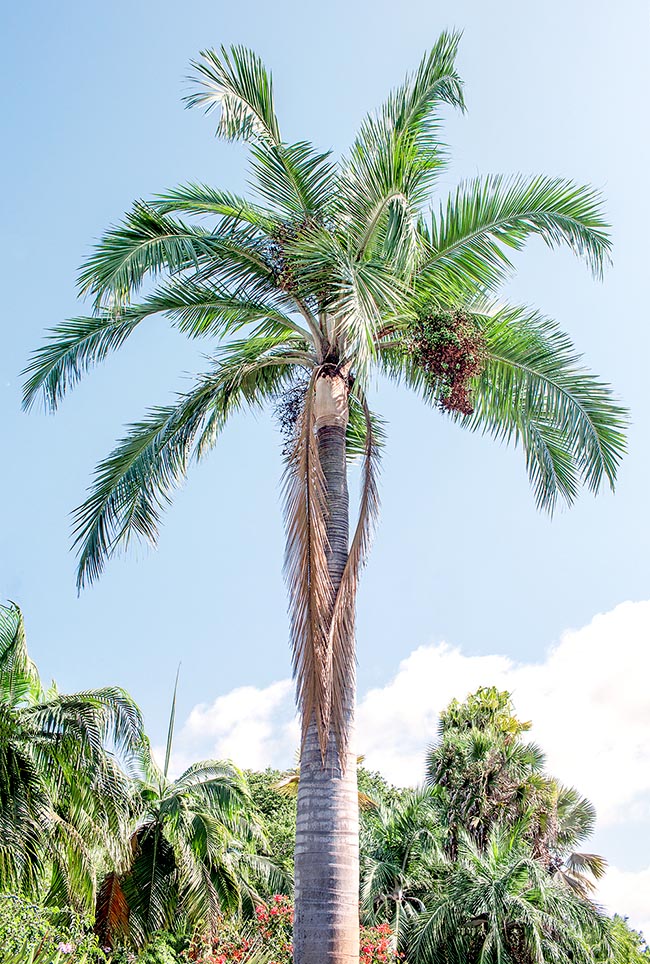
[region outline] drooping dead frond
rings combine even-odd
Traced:
[[[117,872],[112,871],[106,874],[97,894],[96,907],[96,916],[94,929],[102,946],[111,948],[129,934],[129,907],[120,876]]]
[[[329,632],[333,610],[334,596],[327,563],[328,541],[326,527],[327,507],[325,481],[320,461],[314,421],[314,380],[313,376],[308,386],[294,446],[287,460],[284,482],[286,540],[285,573],[289,595],[293,669],[297,690],[297,700],[301,711],[303,741],[312,719],[316,721],[321,751],[324,759],[330,730],[332,698],[332,651]]]
[[[350,698],[350,680],[354,679],[355,663],[355,626],[356,594],[360,571],[366,560],[379,511],[378,472],[380,449],[374,434],[370,412],[365,395],[360,395],[366,424],[366,440],[362,473],[362,486],[358,521],[335,601],[329,635],[332,657],[332,693],[331,726],[335,736],[342,766],[346,765],[349,736],[346,724],[346,703]]]

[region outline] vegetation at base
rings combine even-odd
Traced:
[[[152,759],[138,709],[128,695],[114,687],[67,696],[43,686],[27,651],[22,615],[15,605],[0,607],[0,856],[0,964],[250,964],[288,964],[291,960],[292,876],[296,771],[241,771],[229,761],[202,761],[174,779],[169,772],[172,726],[163,768]],[[594,807],[573,788],[564,786],[546,772],[543,751],[527,737],[531,724],[517,717],[509,693],[485,686],[461,701],[452,700],[441,715],[437,737],[425,755],[425,783],[418,789],[393,788],[381,775],[358,766],[359,789],[362,800],[360,964],[547,964],[650,964],[650,950],[623,917],[606,918],[593,899],[594,884],[606,869],[604,857],[581,850],[595,823]]]
[[[47,964],[58,955],[69,961],[84,964],[104,961],[105,957],[93,932],[91,921],[69,911],[37,904],[15,894],[1,894],[0,899],[0,964],[27,964],[31,953],[39,964]]]

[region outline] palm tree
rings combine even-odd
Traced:
[[[439,858],[441,847],[441,831],[434,805],[435,789],[408,790],[396,801],[390,805],[382,804],[368,816],[361,838],[361,908],[366,923],[374,924],[386,921],[390,924],[395,943],[404,942],[407,929],[414,916],[426,909],[422,899],[428,891],[431,862]]]
[[[516,717],[509,692],[492,687],[481,687],[464,701],[452,700],[440,716],[439,741],[427,753],[426,784],[436,791],[435,801],[446,853],[453,860],[456,856],[459,838],[468,835],[481,850],[497,827],[515,829],[532,846],[532,854],[548,871],[585,896],[594,889],[592,878],[599,879],[605,873],[606,861],[597,854],[578,852],[573,849],[593,833],[596,816],[594,806],[573,788],[565,787],[544,772],[545,756],[536,744],[522,738],[532,725]]]
[[[193,461],[212,450],[233,411],[276,404],[286,435],[286,570],[290,602],[293,661],[302,726],[296,862],[295,956],[299,964],[352,961],[358,956],[358,823],[353,735],[355,696],[354,616],[357,582],[378,510],[376,470],[383,428],[367,401],[372,373],[380,372],[416,391],[427,403],[464,426],[522,446],[538,505],[552,510],[559,497],[572,503],[582,483],[596,492],[604,480],[613,486],[624,443],[624,414],[605,385],[582,369],[570,340],[553,321],[528,308],[499,304],[496,292],[512,267],[506,253],[536,234],[552,247],[565,244],[600,275],[611,248],[597,193],[563,178],[489,176],[464,183],[430,215],[429,196],[446,160],[439,136],[442,105],[464,109],[462,83],[454,65],[459,36],[444,32],[408,80],[392,93],[379,113],[367,116],[347,157],[337,162],[305,141],[285,142],[275,112],[272,79],[257,56],[243,47],[205,51],[194,67],[194,88],[187,105],[219,110],[218,135],[250,144],[254,201],[203,184],[189,183],[133,207],[121,224],[108,230],[80,272],[80,290],[94,299],[93,313],[58,325],[26,369],[25,405],[41,394],[52,409],[87,370],[120,346],[143,320],[161,313],[189,337],[206,339],[214,345],[211,365],[174,404],[150,409],[98,467],[92,493],[75,514],[79,586],[99,577],[109,556],[135,536],[155,543],[159,516]],[[350,539],[346,460],[358,455],[363,463],[360,514]]]
[[[545,756],[536,743],[524,741],[523,735],[531,726],[530,722],[522,722],[515,715],[509,693],[493,687],[481,687],[464,701],[452,700],[440,717],[438,742],[428,750],[426,766],[426,783],[438,790],[437,799],[441,822],[446,834],[445,847],[452,860],[455,856],[459,837],[462,833],[470,834],[479,847],[484,847],[495,823],[512,826],[521,822],[524,814],[532,810],[539,811],[541,801],[548,796],[549,780],[544,773]]]
[[[119,766],[119,754],[136,754],[144,740],[140,712],[125,691],[110,687],[68,695],[60,694],[54,685],[45,690],[27,652],[23,616],[18,606],[0,606],[0,889],[45,899],[46,903],[67,905],[79,911],[92,909],[95,885],[94,859],[101,848],[117,857],[122,847],[121,832],[128,814],[130,799],[128,780]]]
[[[575,964],[594,964],[596,947],[604,960],[610,956],[609,921],[601,916],[594,905],[549,876],[515,833],[507,833],[501,829],[493,831],[484,851],[465,834],[460,841],[456,861],[440,866],[436,885],[426,900],[426,910],[415,919],[409,942],[409,959],[418,964]]]
[[[595,882],[603,877],[607,868],[607,862],[602,856],[589,852],[577,851],[573,849],[593,833],[596,821],[596,812],[592,803],[574,788],[564,786],[552,778],[547,781],[544,794],[536,807],[530,807],[525,816],[525,832],[531,841],[534,857],[542,861],[548,872],[572,888],[583,897],[588,897],[595,890]]]
[[[163,768],[158,767],[144,743],[140,757],[140,774],[134,778],[133,826],[125,858],[115,864],[104,876],[97,897],[95,929],[103,946],[113,947],[116,941],[126,939],[134,946],[141,947],[158,931],[187,926],[192,932],[202,929],[205,935],[214,934],[221,914],[251,908],[261,900],[254,887],[255,880],[265,879],[271,888],[285,883],[272,862],[261,853],[266,847],[260,827],[251,817],[252,803],[244,775],[231,762],[209,761],[194,763],[173,781],[169,775],[176,702],[175,687]]]

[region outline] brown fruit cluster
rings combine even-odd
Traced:
[[[295,222],[286,222],[279,225],[274,232],[266,246],[266,259],[273,273],[276,285],[282,290],[289,293],[297,291],[298,285],[286,254],[286,247],[299,238],[302,233],[313,227],[315,223],[313,219],[308,218]]]
[[[483,369],[486,356],[484,336],[472,318],[460,311],[440,312],[422,317],[412,326],[407,345],[414,362],[425,375],[427,382],[437,393],[441,409],[468,415],[472,413],[471,382]]]
[[[304,407],[306,391],[309,383],[307,379],[300,379],[276,397],[274,415],[284,441],[283,454],[287,455],[292,450],[296,435],[297,426]]]

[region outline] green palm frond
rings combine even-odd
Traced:
[[[122,886],[129,908],[129,931],[137,946],[144,943],[147,937],[156,931],[168,929],[174,919],[177,903],[177,863],[173,848],[163,833],[163,829],[156,820],[140,827],[134,836],[134,858],[128,873],[123,878]]]
[[[149,202],[150,206],[158,212],[165,215],[181,213],[199,216],[217,216],[221,218],[221,226],[225,223],[235,229],[243,222],[261,231],[267,236],[277,228],[277,219],[272,216],[269,211],[252,203],[248,199],[230,192],[218,190],[207,184],[191,182],[176,187],[154,196]]]
[[[23,401],[24,408],[31,408],[42,390],[46,406],[54,411],[64,396],[93,364],[100,362],[111,352],[117,350],[131,334],[142,318],[129,313],[107,310],[94,317],[80,317],[71,319],[50,330],[46,343],[34,352],[30,362],[22,374],[28,376],[24,386]]]
[[[451,413],[464,427],[488,433],[505,442],[522,445],[526,458],[526,464],[538,507],[552,511],[560,497],[570,504],[575,500],[581,483],[596,493],[605,479],[613,488],[618,467],[625,450],[626,411],[615,398],[609,386],[583,368],[570,339],[554,322],[531,309],[504,307],[491,314],[473,315],[483,335],[485,358],[481,374],[474,379],[472,387],[473,412],[468,415]],[[441,385],[429,380],[406,350],[403,342],[392,340],[380,345],[382,365],[389,376],[415,390],[433,405],[440,402]]]
[[[496,832],[490,839],[488,849],[482,853],[466,838],[461,841],[456,863],[440,866],[437,884],[427,897],[427,908],[415,921],[410,935],[409,956],[416,962],[447,961],[451,951],[452,961],[472,960],[490,964],[523,959],[539,964],[549,960],[559,964],[587,964],[594,959],[589,944],[596,938],[606,941],[606,922],[591,903],[547,875],[514,836]]]
[[[28,680],[38,680],[38,675],[35,666],[29,657],[27,649],[23,615],[19,607],[14,603],[10,602],[8,606],[0,605],[0,680],[24,678]]]
[[[362,402],[353,390],[349,397],[349,419],[346,431],[346,446],[347,456],[350,461],[355,461],[364,456],[367,449],[367,441],[368,425]],[[385,420],[375,412],[370,412],[370,418],[374,445],[379,452],[385,447],[387,433]]]
[[[90,496],[74,513],[75,544],[79,549],[78,583],[80,587],[100,574],[107,560],[117,547],[136,536],[155,544],[161,511],[170,503],[170,492],[184,478],[193,455],[200,457],[212,446],[231,414],[243,405],[259,405],[263,400],[272,398],[287,375],[287,367],[297,356],[272,350],[281,340],[261,337],[255,342],[247,341],[240,345],[231,344],[213,371],[200,378],[193,390],[179,397],[177,404],[151,410],[143,421],[135,424],[109,457],[98,466]]]
[[[279,127],[274,107],[272,79],[258,56],[247,48],[232,45],[229,49],[222,45],[219,56],[213,49],[201,51],[202,61],[193,61],[192,66],[195,72],[192,81],[196,86],[196,90],[184,99],[188,107],[202,106],[208,113],[217,106],[220,110],[217,132],[218,136],[231,140],[249,140],[253,138],[262,138],[273,144],[281,143]]]
[[[251,163],[254,176],[252,185],[267,204],[284,218],[297,219],[316,218],[320,220],[326,216],[335,191],[335,165],[329,160],[330,152],[317,152],[308,141],[269,147],[265,144],[251,146]]]
[[[272,79],[255,53],[241,46],[234,46],[228,49],[222,46],[219,54],[212,50],[201,51],[202,61],[193,62],[196,90],[186,98],[187,107],[202,106],[208,111],[218,106],[220,111],[217,133],[226,139],[252,141],[253,168],[258,189],[267,202],[289,215],[296,214],[309,215],[322,213],[323,205],[331,195],[333,167],[328,161],[329,154],[319,154],[306,142],[289,145],[283,144],[274,107]]]
[[[488,431],[498,438],[521,443],[525,450],[528,470],[538,506],[552,510],[561,495],[569,504],[575,499],[580,481],[595,493],[605,478],[613,488],[619,463],[625,450],[626,414],[609,387],[583,368],[568,336],[552,321],[530,310],[507,308],[483,319],[487,361],[475,387],[475,411],[461,420],[467,427]]]
[[[477,286],[482,290],[495,288],[512,269],[507,250],[520,250],[531,235],[539,235],[552,249],[564,244],[584,260],[598,277],[608,261],[611,245],[602,211],[602,199],[594,189],[581,186],[570,180],[540,176],[530,178],[493,175],[462,183],[440,208],[438,217],[433,216],[429,237],[430,252],[421,269],[421,279],[425,287],[446,297],[457,287],[466,292]]]
[[[271,301],[253,300],[243,295],[233,295],[227,288],[215,283],[197,283],[190,279],[178,278],[160,287],[139,305],[131,307],[128,312],[134,316],[163,313],[172,320],[182,332],[193,337],[208,337],[219,338],[231,333],[236,333],[248,325],[263,323],[267,325],[267,334],[274,332],[295,332],[308,340],[311,334]]]
[[[378,240],[383,253],[409,269],[415,265],[420,237],[418,230],[419,210],[442,163],[442,148],[438,136],[439,129],[438,108],[443,102],[463,110],[462,84],[454,65],[460,34],[443,33],[433,48],[422,60],[417,71],[392,93],[379,112],[365,119],[347,161],[343,163],[338,210],[360,259],[374,250]]]
[[[435,153],[440,149],[438,137],[439,127],[437,112],[442,103],[464,111],[463,83],[455,67],[455,62],[461,33],[443,31],[430,51],[424,55],[416,72],[391,94],[380,112],[382,123],[387,130],[392,127],[401,138],[415,140],[421,153]]]
[[[230,815],[249,803],[250,797],[245,779],[241,771],[230,762],[216,761],[200,761],[187,768],[175,782],[175,790],[180,793],[188,792],[195,798],[204,802],[212,810],[225,816]]]
[[[57,693],[24,710],[24,718],[29,726],[37,730],[44,740],[50,737],[58,743],[67,740],[85,745],[98,752],[108,743],[119,751],[133,753],[138,751],[142,742],[143,724],[141,713],[134,701],[123,689],[116,687],[106,687],[68,695]]]
[[[94,859],[100,848],[117,861],[123,854],[125,826],[130,816],[132,797],[127,779],[117,762],[138,753],[144,737],[140,712],[127,694],[114,686],[68,695],[59,693],[54,685],[45,690],[27,653],[21,614],[17,607],[0,607],[0,636],[9,636],[1,630],[10,628],[13,657],[0,663],[0,887],[44,898],[49,904],[66,904],[82,913],[91,910],[95,886]]]
[[[596,824],[596,811],[592,803],[573,788],[559,785],[557,793],[557,832],[558,844],[563,847],[572,847],[586,839],[594,832]]]
[[[121,224],[107,231],[83,266],[79,276],[79,286],[82,293],[94,295],[97,308],[104,302],[109,309],[129,301],[133,292],[137,291],[146,275],[156,276],[162,271],[174,273],[190,268],[197,268],[207,258],[215,255],[214,233],[195,225],[189,225],[161,214],[145,202],[137,202]]]

